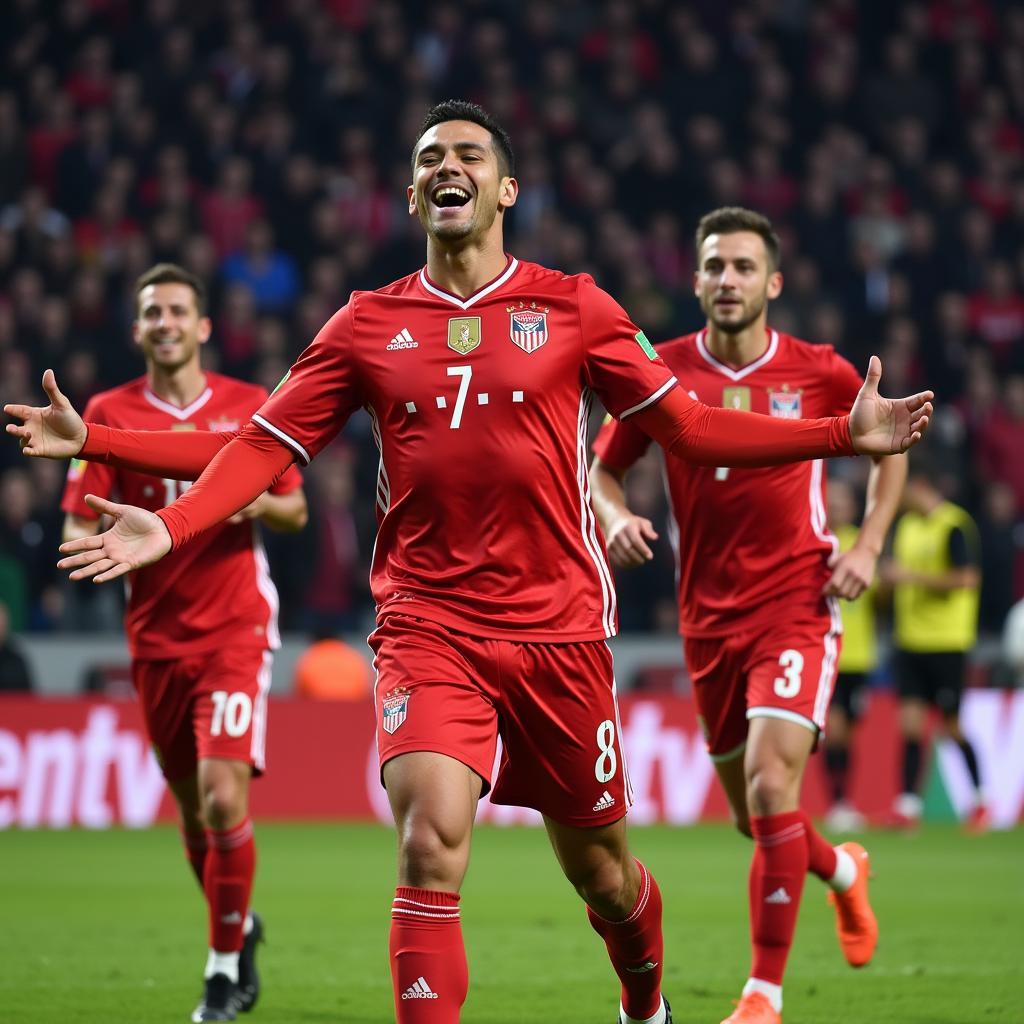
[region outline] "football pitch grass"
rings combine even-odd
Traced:
[[[2,1024],[113,1022],[185,1022],[198,996],[206,952],[203,906],[171,827],[143,831],[0,833],[0,1017]],[[913,836],[871,832],[865,841],[874,863],[873,899],[881,922],[881,940],[874,963],[860,972],[847,967],[839,952],[822,884],[809,877],[786,983],[785,1024],[983,1024],[1024,1021],[1024,830],[969,838],[950,827],[933,826]],[[393,1019],[387,959],[387,934],[395,860],[393,835],[378,826],[265,824],[257,826],[260,860],[254,904],[265,916],[268,942],[260,952],[264,997],[244,1024],[383,1024]],[[462,1016],[466,1024],[613,1024],[619,988],[579,902],[561,877],[542,830],[480,828],[463,897],[463,923],[470,963],[471,991]],[[716,1024],[729,1013],[749,967],[745,892],[749,845],[724,824],[685,829],[633,829],[633,846],[660,880],[666,904],[666,992],[674,1005],[676,1024]]]

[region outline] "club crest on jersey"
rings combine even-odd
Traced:
[[[382,703],[382,713],[381,722],[383,730],[391,736],[406,721],[410,692],[406,687],[398,687],[385,694]]]
[[[481,317],[460,317],[448,319],[448,347],[463,355],[467,354],[479,346],[481,342]]]
[[[802,418],[802,395],[800,390],[791,392],[785,384],[780,391],[768,391],[770,415],[780,418],[797,419]]]
[[[751,392],[749,387],[745,386],[729,386],[723,388],[722,399],[722,407],[728,409],[734,409],[746,411],[751,411]]]
[[[224,432],[237,431],[240,427],[240,423],[238,419],[233,419],[226,417],[222,417],[208,421],[208,429],[212,432]]]
[[[548,339],[547,308],[539,308],[536,302],[527,303],[521,302],[516,306],[505,307],[510,316],[510,337],[514,344],[529,355],[545,344]]]

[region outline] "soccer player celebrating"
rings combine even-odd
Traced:
[[[872,466],[867,509],[857,543],[844,555],[827,529],[821,461],[769,468],[731,469],[696,465],[669,455],[666,474],[677,542],[680,629],[706,743],[740,831],[755,840],[749,890],[753,961],[740,1003],[726,1024],[774,1024],[781,1019],[783,971],[794,933],[805,874],[811,870],[830,886],[837,911],[840,942],[848,961],[857,967],[870,961],[878,931],[867,897],[868,857],[862,847],[851,842],[833,849],[798,806],[803,770],[823,728],[835,677],[841,630],[837,597],[855,598],[869,585],[905,479],[905,456],[882,458]],[[707,214],[697,226],[695,292],[708,319],[702,331],[664,343],[658,353],[694,398],[710,404],[765,413],[781,421],[843,413],[856,401],[860,381],[854,369],[829,346],[811,345],[767,327],[767,305],[782,292],[778,239],[766,217],[742,208],[723,208]],[[646,450],[650,437],[627,421],[606,423],[596,440],[591,479],[594,502],[615,566],[636,566],[653,556],[647,542],[656,536],[651,521],[631,513],[624,498],[623,475]]]
[[[460,100],[432,108],[413,149],[408,204],[428,235],[426,267],[375,292],[356,292],[323,328],[252,422],[227,444],[225,435],[121,432],[80,420],[46,376],[50,407],[7,406],[24,424],[8,426],[28,455],[81,454],[150,468],[205,471],[189,492],[158,513],[103,503],[117,521],[109,532],[63,546],[74,578],[111,579],[165,556],[251,500],[297,458],[307,463],[361,406],[368,410],[381,455],[376,492],[379,525],[371,581],[379,619],[370,643],[376,654],[377,733],[382,775],[399,833],[399,876],[391,913],[390,956],[398,1024],[456,1024],[469,986],[459,907],[477,801],[490,788],[498,736],[504,745],[491,797],[497,802],[534,807],[542,812],[559,864],[583,900],[621,983],[620,1024],[662,1024],[672,1018],[662,994],[661,896],[651,872],[630,854],[623,819],[631,798],[623,759],[608,639],[616,630],[615,594],[589,494],[585,430],[593,393],[618,416],[633,419],[671,451],[717,465],[763,463],[866,450],[885,454],[914,444],[929,421],[931,393],[893,402],[877,395],[877,372],[866,382],[851,416],[795,423],[707,408],[691,400],[620,307],[586,275],[570,276],[509,257],[503,249],[503,218],[519,194],[509,137],[483,110]]]
[[[248,910],[256,858],[248,795],[250,777],[263,771],[272,649],[278,646],[276,593],[254,520],[280,531],[298,530],[306,523],[306,504],[299,471],[291,466],[273,486],[232,517],[157,565],[140,569],[132,579],[125,623],[132,659],[133,682],[140,699],[150,741],[179,808],[184,848],[208,903],[209,947],[203,999],[191,1017],[193,1021],[234,1020],[237,1009],[250,1010],[260,993],[254,953],[262,934],[262,921]],[[146,360],[146,375],[93,398],[84,412],[91,422],[118,428],[236,431],[267,398],[262,388],[201,370],[200,349],[211,334],[202,281],[179,266],[159,263],[139,278],[135,290],[137,309],[132,333]],[[65,540],[95,535],[107,504],[86,503],[85,494],[119,498],[154,512],[173,502],[191,484],[76,459],[72,462],[62,506],[66,513]]]

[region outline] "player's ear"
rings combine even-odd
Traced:
[[[693,292],[696,297],[700,298],[700,274],[699,270],[695,270],[693,274]]]
[[[141,342],[141,331],[139,321],[136,319],[132,321],[132,337],[135,344],[140,346]]]
[[[517,199],[519,188],[517,180],[513,177],[507,177],[502,179],[501,185],[499,187],[499,208],[503,210],[509,208],[514,205]]]
[[[210,338],[212,331],[212,321],[207,315],[199,319],[197,327],[197,338],[200,344],[205,344]]]
[[[784,281],[781,271],[775,271],[769,274],[767,285],[767,297],[770,301],[775,299],[782,293]]]
[[[414,186],[410,184],[407,188],[408,211],[410,215],[417,215],[417,210],[415,191]]]

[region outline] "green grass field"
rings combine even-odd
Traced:
[[[204,910],[171,828],[139,832],[4,832],[0,838],[0,1022],[133,1022],[184,1022],[196,1000],[205,954]],[[983,1024],[1024,1021],[1024,830],[970,838],[948,828],[933,827],[916,836],[873,834],[867,839],[877,874],[872,890],[882,929],[879,951],[871,967],[855,973],[841,959],[821,884],[809,878],[786,986],[785,1024]],[[268,943],[260,953],[265,992],[251,1024],[380,1024],[393,1020],[386,949],[394,860],[394,841],[389,831],[372,826],[264,825],[257,830],[261,856],[255,904],[267,921]],[[470,958],[471,992],[462,1019],[481,1024],[557,1021],[561,1024],[612,1024],[618,985],[574,895],[562,880],[541,831],[479,829],[463,902],[464,929]],[[666,903],[666,992],[674,1003],[677,1024],[718,1024],[739,992],[748,964],[745,883],[749,846],[724,825],[690,829],[635,829],[633,846],[659,877]]]

